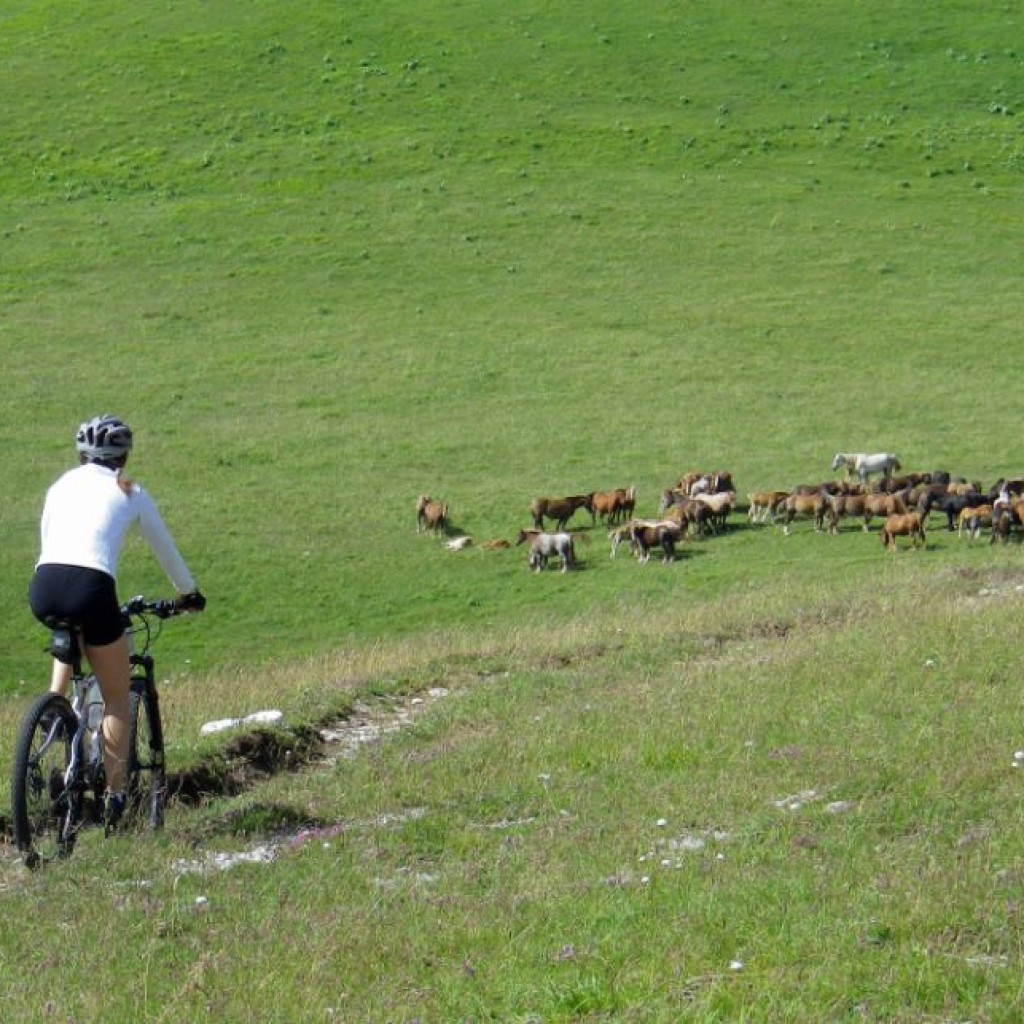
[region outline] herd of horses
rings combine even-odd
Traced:
[[[933,512],[945,516],[947,529],[975,540],[988,528],[992,542],[1005,541],[1024,527],[1024,479],[1000,479],[989,488],[942,470],[901,474],[902,466],[895,453],[836,453],[830,468],[843,474],[819,483],[748,493],[745,510],[748,524],[774,525],[789,535],[796,520],[809,520],[816,532],[838,534],[842,520],[854,520],[868,533],[875,519],[882,521],[879,533],[884,548],[895,551],[900,537],[912,548],[926,545],[926,527]],[[514,546],[526,545],[528,568],[540,573],[554,560],[564,573],[578,565],[576,546],[580,533],[569,531],[569,523],[581,512],[589,513],[591,529],[605,525],[613,559],[624,545],[643,564],[658,552],[663,562],[674,562],[681,541],[717,535],[728,529],[731,514],[745,511],[737,500],[731,472],[689,472],[660,493],[656,516],[636,517],[637,491],[635,486],[556,497],[537,497],[528,506],[533,526],[519,530]],[[417,530],[448,531],[448,505],[421,494],[416,504]],[[486,547],[512,547],[512,542],[490,541]]]

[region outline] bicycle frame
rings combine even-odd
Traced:
[[[74,623],[55,620],[47,623],[51,630],[50,654],[72,667],[68,696],[50,692],[40,695],[24,717],[17,741],[12,769],[12,819],[16,844],[25,853],[27,866],[34,867],[53,856],[69,856],[83,823],[103,821],[103,799],[106,788],[102,720],[93,713],[97,702],[102,708],[102,697],[93,691],[99,686],[94,673],[85,673],[78,629]],[[121,607],[129,653],[131,677],[128,761],[125,766],[125,793],[134,812],[146,814],[151,828],[161,827],[165,794],[163,731],[155,682],[155,662],[149,650],[161,630],[163,620],[187,609],[170,600],[148,601],[140,596],[131,599]],[[90,793],[92,813],[87,812]]]
[[[69,789],[81,778],[87,778],[88,782],[95,784],[98,771],[102,766],[102,726],[99,722],[95,730],[90,728],[88,699],[89,691],[95,680],[95,675],[83,675],[80,670],[73,673],[71,683],[73,693],[71,704],[77,720],[77,728],[72,741],[71,758],[65,774],[65,789]],[[87,735],[93,732],[89,755],[85,756]]]

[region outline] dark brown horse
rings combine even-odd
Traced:
[[[558,530],[563,530],[576,511],[582,508],[593,514],[593,492],[583,495],[576,495],[560,498],[536,498],[531,504],[531,513],[535,529],[543,529],[545,518],[552,520]]]

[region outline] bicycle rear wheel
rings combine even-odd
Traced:
[[[166,789],[163,736],[158,697],[154,683],[145,676],[136,676],[131,680],[130,703],[130,730],[126,785],[126,813],[129,824],[145,824],[154,830],[163,826]]]
[[[36,868],[41,862],[70,854],[73,848],[81,814],[81,796],[74,779],[68,786],[66,776],[71,761],[78,721],[70,703],[60,695],[47,693],[39,697],[31,707],[23,720],[16,743],[12,769],[12,822],[15,841],[29,868]]]

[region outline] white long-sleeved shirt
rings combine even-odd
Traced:
[[[139,485],[135,484],[130,495],[125,494],[119,483],[116,471],[94,463],[86,463],[66,472],[48,489],[41,521],[41,552],[37,564],[63,564],[95,568],[116,578],[117,565],[125,537],[132,526],[136,525],[174,586],[180,593],[190,593],[197,587],[152,499]]]

